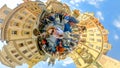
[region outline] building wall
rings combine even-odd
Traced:
[[[2,25],[4,22],[6,17],[12,10],[11,9],[6,6],[8,5],[4,5],[4,6],[0,8],[0,41],[1,39],[2,34],[1,36],[2,29]]]
[[[109,34],[108,30],[106,30],[98,20],[97,17],[96,19],[92,13],[89,14],[88,13],[82,14],[77,18],[81,20],[79,27],[80,26],[86,26],[87,30],[86,32],[83,32],[82,37],[84,39],[87,41],[90,41],[86,43],[91,43],[89,45],[98,51],[102,51],[101,50],[105,53],[107,53],[107,51],[111,49],[111,45],[109,44],[108,37],[108,32]],[[101,45],[103,46],[98,46]]]
[[[31,62],[31,65],[33,61],[33,64],[38,62],[42,60],[43,60],[44,56],[39,54],[39,52],[36,45],[36,40],[34,39],[24,39],[26,40],[22,40],[10,41],[9,40],[8,45],[5,45],[1,52],[2,57],[1,55],[0,58],[0,59],[2,63],[8,66],[12,67],[18,65],[23,65],[21,64],[25,63]],[[8,57],[10,58],[5,58]],[[11,62],[13,63],[8,63]]]
[[[26,62],[27,63],[31,66],[35,65],[38,62],[42,60],[43,60],[44,56],[39,54],[37,47],[36,37],[34,36],[33,35],[33,29],[37,27],[37,21],[38,17],[42,12],[45,6],[41,3],[29,1],[22,4],[12,11],[8,17],[7,17],[3,26],[2,38],[3,40],[7,40],[8,44],[8,45],[4,47],[2,51],[0,52],[2,56],[0,56],[0,61],[1,59],[2,63],[8,66],[12,66],[21,65],[21,64]],[[80,16],[78,16],[79,21],[80,19],[80,24],[78,24],[79,32],[74,32],[76,33],[80,33],[81,36],[80,37],[79,44],[68,56],[72,58],[73,59],[75,63],[77,68],[86,67],[88,67],[93,62],[99,59],[101,55],[102,55],[104,51],[107,52],[111,47],[108,43],[107,35],[108,33],[100,23],[92,14],[86,13],[84,14],[80,14]],[[70,12],[69,7],[66,5],[62,5],[64,4],[54,1],[53,2],[49,2],[49,4],[47,4],[47,9],[51,9],[49,10],[55,9],[54,11],[60,12],[61,11],[65,9],[68,9],[65,11]],[[87,29],[83,30],[82,31],[82,27],[84,27]],[[59,9],[57,8],[60,7]]]
[[[102,55],[100,59],[98,61],[102,66],[104,68],[120,68],[120,61],[116,60],[105,55]]]
[[[59,13],[63,12],[69,14],[71,14],[71,11],[68,5],[64,4],[60,3],[62,2],[55,1],[51,1],[47,3],[47,9],[51,11]],[[59,8],[58,9],[58,7],[59,7]]]
[[[36,26],[40,23],[36,21],[38,21],[38,17],[42,12],[45,8],[45,4],[44,6],[43,2],[34,2],[30,1],[19,5],[19,6],[12,11],[11,12],[6,18],[3,24],[2,33],[2,40],[3,40],[7,41],[7,45],[2,49],[0,53],[1,53],[0,55],[3,55],[1,56],[0,57],[0,61],[4,64],[10,67],[15,67],[16,65],[20,65],[24,63],[27,63],[33,65],[31,64],[35,64],[40,61],[44,59],[43,55],[40,55],[38,50],[37,45],[36,39],[37,37],[33,35],[33,31],[35,28],[39,28]]]
[[[9,17],[7,17],[3,26],[2,33],[2,39],[5,40],[13,40],[22,39],[35,38],[33,34],[33,29],[37,27],[38,14],[39,16],[43,10],[43,6],[46,6],[41,3],[43,2],[33,2],[31,1],[27,3],[24,3],[19,6],[10,13],[11,14],[7,16]]]
[[[103,51],[108,52],[106,51],[110,50],[110,46],[111,47],[109,43],[107,37],[108,39],[107,34],[108,36],[108,31],[105,29],[103,27],[98,20],[98,19],[95,18],[93,14],[85,13],[83,14],[82,14],[77,18],[80,19],[80,23],[77,24],[78,28],[79,28],[80,38],[78,45],[75,50],[70,53],[69,56],[73,59],[75,63],[77,68],[87,67],[89,68],[89,67],[92,63],[93,62],[97,61],[101,56],[103,53],[104,55]]]
[[[16,67],[14,66],[19,65],[15,62],[13,61],[15,60],[12,60],[5,50],[4,48],[0,53],[2,58],[0,59],[2,59],[6,62],[2,62],[3,64],[7,64],[5,63],[9,64],[10,67]]]
[[[9,8],[8,9],[7,5],[4,5],[4,6],[0,8],[0,23],[3,23],[5,19],[5,17],[13,10]]]

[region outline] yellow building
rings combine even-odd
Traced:
[[[0,28],[3,22],[4,22],[5,18],[11,11],[11,9],[6,6],[8,5],[4,5],[4,6],[0,8]]]
[[[100,59],[99,58],[98,63],[100,63],[103,68],[120,68],[120,61],[116,60],[105,55],[102,55]]]
[[[1,38],[2,40],[6,40],[7,41],[7,45],[5,45],[0,53],[1,57],[0,55],[0,61],[4,64],[10,67],[14,67],[13,68],[17,65],[22,65],[24,63],[28,63],[32,68],[32,64],[34,65],[38,62],[42,60],[43,60],[44,56],[40,54],[36,45],[37,45],[37,41],[36,38],[38,38],[34,35],[33,30],[37,28],[38,26],[38,22],[37,24],[40,13],[41,15],[44,9],[45,11],[45,6],[42,1],[41,3],[40,1],[38,2],[28,1],[24,0],[26,1],[22,4],[21,4],[13,10],[10,11],[7,7],[6,5],[1,8],[0,12],[1,12],[0,16],[0,20],[4,19],[6,20],[2,21],[2,27]],[[9,14],[8,13],[8,9],[9,11],[10,13]],[[6,19],[5,17],[7,15]],[[6,13],[6,15],[4,14]]]
[[[1,36],[2,28],[2,24],[5,20],[6,16],[12,11],[11,9],[6,6],[8,5],[4,5],[4,6],[0,8],[0,39],[1,41]]]
[[[9,45],[5,45],[0,53],[1,54],[0,59],[2,63],[10,67],[15,67],[17,65],[22,65],[23,63],[27,63],[31,65],[34,64],[34,65],[41,60],[43,60],[44,56],[39,54],[39,52],[36,45],[34,44],[36,44],[36,40],[32,39],[26,39],[28,40],[24,39],[26,40],[21,40],[11,41],[7,44]]]
[[[44,17],[41,15],[45,15],[42,13],[46,10],[48,10],[58,12],[62,12],[67,13],[75,17],[79,20],[79,22],[73,32],[73,33],[81,35],[79,37],[80,39],[78,44],[74,49],[74,50],[67,55],[67,57],[71,57],[76,65],[77,68],[95,68],[97,65],[101,67],[106,68],[107,68],[109,60],[112,63],[109,64],[111,65],[115,68],[114,66],[117,65],[118,68],[119,66],[119,62],[112,60],[108,57],[103,55],[105,55],[111,48],[111,45],[109,44],[108,37],[108,30],[105,29],[99,21],[94,15],[93,13],[87,13],[89,12],[84,13],[80,13],[79,10],[74,10],[72,13],[68,5],[62,3],[57,1],[58,0],[48,0],[45,6],[44,3],[40,1],[36,1],[24,0],[24,3],[21,4],[13,10],[9,9],[6,5],[1,8],[0,11],[0,22],[2,21],[1,38],[3,40],[7,41],[7,43],[0,52],[0,59],[1,63],[7,66],[15,68],[14,67],[17,65],[21,65],[24,63],[30,64],[29,65],[29,67],[32,68],[32,66],[33,66],[44,59],[44,55],[39,52],[37,46],[37,36],[34,35],[34,29],[37,29],[40,22],[39,20],[41,20],[38,18]],[[7,11],[3,11],[7,9],[8,9],[10,13],[6,15]],[[62,60],[66,58],[66,56],[63,56],[59,59],[63,59]],[[105,62],[104,59],[108,60],[108,61]],[[4,10],[2,9],[5,8]],[[104,62],[105,64],[103,65]],[[1,19],[5,19],[3,20]],[[61,8],[58,8],[59,7]]]
[[[80,17],[80,11],[76,9],[74,11],[73,9],[72,16],[74,16],[76,19],[79,15]]]
[[[47,4],[47,9],[53,11],[53,12],[62,13],[60,12],[70,14],[71,12],[71,11],[68,5],[66,4],[62,4],[64,3],[59,2],[56,0],[48,0],[46,4]],[[58,9],[58,7],[59,7],[59,8]]]
[[[34,38],[33,33],[32,29],[33,31],[34,27],[35,29],[37,25],[38,15],[42,13],[44,4],[41,2],[34,2],[30,1],[28,2],[26,4],[26,2],[22,4],[13,10],[7,17],[3,24],[2,35],[2,40],[14,40],[23,39]]]
[[[92,65],[92,63],[98,61],[101,56],[102,55],[107,53],[109,49],[110,51],[111,47],[111,46],[108,41],[108,31],[105,29],[103,27],[100,22],[99,22],[97,18],[94,17],[94,14],[90,13],[82,13],[84,14],[80,14],[77,18],[80,22],[81,23],[77,24],[78,28],[79,28],[77,32],[81,33],[80,34],[80,41],[78,45],[75,50],[71,53],[70,52],[69,57],[71,57],[74,61],[76,65],[77,68],[89,67],[87,68],[89,68],[90,65]]]

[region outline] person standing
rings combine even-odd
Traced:
[[[68,22],[64,25],[64,32],[70,32],[71,34],[72,31],[71,27],[75,25],[75,24],[79,22],[73,17],[70,17]]]

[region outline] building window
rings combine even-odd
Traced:
[[[37,50],[33,53],[37,53],[39,51]]]
[[[37,10],[36,6],[35,9],[36,10]]]
[[[104,45],[105,48],[109,48],[108,47],[107,43],[106,45]]]
[[[16,51],[14,50],[12,50],[11,53],[16,53]]]
[[[17,57],[20,55],[17,54],[13,56]]]
[[[29,32],[23,32],[28,35],[29,34],[31,33]]]
[[[86,42],[86,39],[84,38],[83,37],[80,41],[84,43]]]
[[[35,11],[33,10],[35,9],[31,8],[32,11]]]
[[[32,26],[27,26],[25,27],[30,29],[31,27]]]
[[[4,20],[0,18],[0,23],[3,23]]]
[[[101,49],[101,47],[97,46],[96,45],[96,49],[99,50]]]
[[[94,29],[94,32],[98,32],[99,30],[98,29]]]
[[[9,13],[9,11],[7,10],[2,11],[4,12],[4,14],[8,15]]]
[[[93,30],[89,30],[89,32],[93,32]]]
[[[34,19],[36,18],[32,17],[33,20],[36,20]]]
[[[22,13],[25,15],[29,14],[28,13],[24,11]]]
[[[101,39],[97,39],[97,42],[101,42]]]
[[[12,60],[9,60],[10,63],[12,63]]]
[[[23,17],[19,16],[18,15],[18,19],[21,20],[23,19]]]
[[[21,43],[20,42],[19,47],[23,47],[24,45],[25,44]]]
[[[33,49],[31,50],[35,49],[35,46],[34,46],[30,48]]]
[[[93,44],[89,44],[89,46],[93,47]]]
[[[13,25],[15,26],[19,26],[20,25],[16,22],[15,21]]]
[[[83,34],[82,37],[87,37],[87,35],[85,34]]]
[[[25,54],[29,51],[26,50],[24,50],[23,53]]]
[[[101,34],[96,34],[96,36],[101,36]]]
[[[90,36],[94,36],[94,34],[89,34]]]
[[[12,31],[12,34],[16,35],[17,33],[17,31]]]
[[[9,59],[8,55],[7,57],[6,55],[6,59]]]
[[[35,56],[35,59],[39,59],[38,55],[36,58]]]
[[[18,60],[22,60],[24,58],[21,57],[19,58],[18,59]]]
[[[29,23],[33,23],[33,21],[29,20],[28,21]]]
[[[94,38],[91,38],[88,40],[93,41],[94,41]]]
[[[28,57],[28,58],[32,57],[31,53]]]
[[[28,41],[28,44],[32,44],[32,41]]]

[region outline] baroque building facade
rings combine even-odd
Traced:
[[[63,12],[71,15],[77,18],[78,21],[79,19],[79,22],[76,27],[78,27],[73,29],[75,34],[80,34],[80,38],[79,43],[72,52],[68,54],[67,57],[71,57],[76,65],[77,68],[85,68],[83,67],[90,68],[97,68],[98,66],[100,67],[107,68],[108,62],[110,61],[105,61],[102,59],[110,58],[105,56],[110,49],[112,48],[108,40],[108,32],[99,21],[94,15],[93,13],[80,13],[79,10],[77,10],[71,11],[69,7],[67,5],[57,1],[58,0],[49,0],[46,2],[46,6],[43,2],[39,1],[36,1],[24,0],[24,3],[21,4],[14,9],[13,10],[9,9],[5,4],[0,10],[0,18],[1,36],[1,40],[6,41],[7,43],[0,52],[0,59],[1,63],[9,67],[15,68],[15,66],[24,64],[25,63],[29,64],[29,66],[30,68],[36,64],[44,59],[45,55],[44,55],[38,50],[37,43],[37,38],[34,34],[34,29],[39,26],[38,25],[39,17],[42,17],[44,11],[53,11],[59,13]],[[114,67],[116,65],[119,67],[120,62],[116,61],[115,65],[111,65]],[[66,57],[66,56],[62,56],[60,59],[64,60]],[[114,63],[114,60],[106,59],[109,60]],[[103,66],[103,63],[107,63],[105,64]]]

